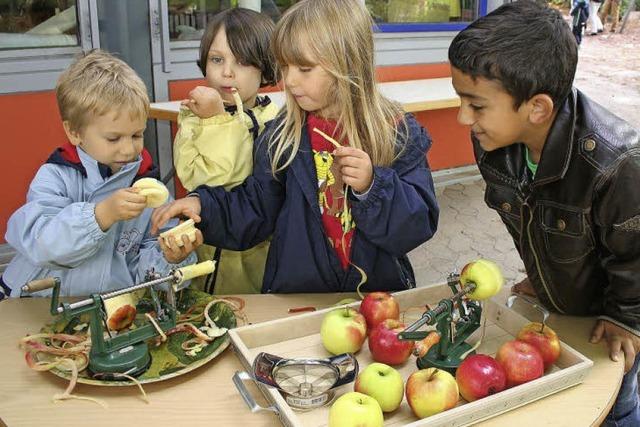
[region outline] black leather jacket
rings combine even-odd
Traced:
[[[573,315],[599,315],[640,336],[640,139],[638,131],[575,89],[560,110],[548,135],[534,180],[526,167],[523,144],[516,144],[486,153],[474,139],[476,161],[487,184],[485,199],[488,206],[496,210],[513,238],[538,297],[545,306],[558,312]]]

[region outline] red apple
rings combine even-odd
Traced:
[[[497,393],[505,389],[507,380],[505,369],[491,356],[480,354],[467,356],[457,369],[455,377],[462,397],[469,402]]]
[[[386,319],[380,323],[369,333],[368,342],[369,347],[374,361],[391,365],[398,365],[404,363],[409,357],[413,351],[414,345],[414,341],[402,341],[397,338],[399,332],[402,332],[406,327],[403,323],[394,319]]]
[[[129,304],[125,304],[118,308],[108,317],[107,324],[108,328],[113,331],[120,331],[127,328],[132,324],[135,319],[137,311],[135,307]]]
[[[502,366],[505,370],[507,377],[507,386],[510,387],[525,383],[538,378],[542,376],[544,372],[544,365],[542,357],[540,353],[534,346],[519,340],[512,340],[504,343],[497,352],[496,359]]]
[[[455,379],[449,372],[435,368],[427,368],[414,372],[407,381],[405,393],[407,401],[416,417],[423,418],[436,414],[456,406],[459,399],[458,387]]]
[[[560,341],[556,333],[548,326],[538,322],[532,322],[525,325],[518,334],[517,339],[529,343],[538,349],[542,356],[545,368],[548,369],[559,358],[561,350]]]
[[[385,292],[373,292],[365,296],[361,303],[359,311],[362,313],[366,320],[368,330],[370,331],[381,322],[387,319],[399,319],[399,305],[395,299],[389,294]]]

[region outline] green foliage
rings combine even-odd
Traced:
[[[622,0],[620,8],[620,16],[621,20],[622,18],[626,12],[632,2],[632,0]],[[640,0],[635,0],[635,11],[640,11]]]

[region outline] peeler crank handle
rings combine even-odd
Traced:
[[[252,376],[248,373],[244,371],[236,371],[232,379],[238,391],[247,405],[251,411],[253,413],[261,411],[271,411],[279,415],[279,410],[274,406],[264,407],[259,405],[255,400],[249,391],[246,387],[243,381],[248,380],[255,381]]]
[[[22,292],[29,293],[40,291],[47,289],[53,288],[58,280],[60,279],[52,277],[48,277],[50,278],[39,279],[31,281],[26,284],[21,288]]]

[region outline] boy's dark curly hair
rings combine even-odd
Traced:
[[[514,99],[514,109],[537,94],[544,93],[551,97],[557,109],[570,93],[576,69],[578,57],[578,47],[569,27],[558,11],[530,0],[521,0],[516,2],[505,4],[484,17],[479,18],[456,36],[450,45],[448,54],[451,65],[474,78],[481,77],[500,82],[504,88]]]

